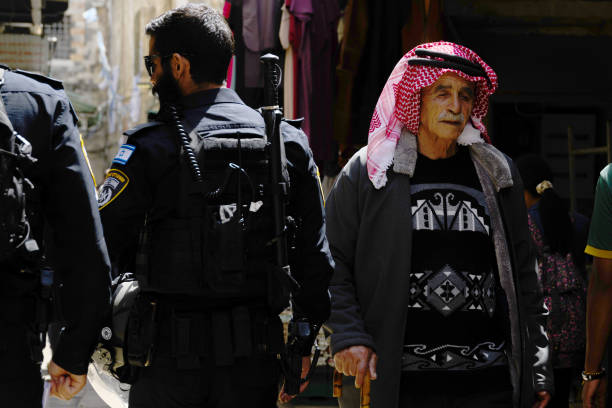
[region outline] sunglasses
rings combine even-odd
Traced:
[[[154,59],[158,58],[162,59],[170,57],[172,55],[159,56],[161,55],[146,55],[148,56],[144,56],[144,61],[145,67],[150,77],[152,76],[155,69],[155,65]]]
[[[162,55],[164,56],[156,55],[150,55],[144,56],[144,61],[145,67],[150,77],[152,77],[153,73],[155,69],[155,65],[154,59],[158,58],[162,59],[169,58],[174,54],[170,54],[166,55]],[[191,57],[195,56],[195,54],[181,53],[180,55],[184,57]]]

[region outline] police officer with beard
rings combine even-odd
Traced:
[[[259,229],[261,237],[250,236],[244,243],[233,238],[244,233],[247,220],[256,220],[266,207],[266,194],[261,193],[253,166],[257,166],[260,142],[265,140],[265,124],[261,115],[244,104],[234,91],[223,86],[234,46],[231,30],[222,16],[208,6],[189,4],[164,13],[146,26],[150,41],[145,63],[161,105],[158,119],[125,132],[128,142],[121,146],[99,191],[99,206],[111,260],[120,272],[135,272],[142,289],[136,319],[141,330],[133,335],[126,346],[133,366],[139,367],[130,395],[130,407],[206,406],[215,407],[243,406],[274,407],[282,371],[277,356],[283,351],[283,330],[274,301],[276,295],[269,248],[274,239],[269,222]],[[295,221],[290,260],[293,275],[301,287],[292,297],[294,318],[320,325],[329,315],[330,301],[327,289],[333,266],[325,234],[323,200],[317,172],[305,133],[288,123],[281,124],[290,182],[287,212]],[[206,201],[197,201],[199,189],[190,184],[197,155],[204,185],[217,177],[212,165],[230,156],[234,158],[227,171],[224,185],[217,190],[205,189]],[[240,191],[231,205],[211,205],[236,179],[250,195],[251,204],[243,207]],[[188,134],[196,152],[190,155],[181,137]],[[309,366],[310,346],[302,355],[304,372]],[[287,401],[291,396],[281,391],[280,398]]]
[[[92,175],[77,127],[77,118],[60,82],[43,76],[0,66],[0,146],[4,164],[0,174],[0,213],[0,239],[5,239],[8,226],[5,222],[15,208],[8,197],[17,190],[6,190],[6,175],[16,171],[13,183],[25,190],[26,216],[21,221],[26,228],[16,249],[0,254],[0,270],[2,282],[0,289],[0,355],[3,364],[0,374],[0,391],[3,406],[20,407],[41,407],[43,389],[40,368],[46,328],[50,314],[49,300],[53,299],[60,330],[48,368],[52,381],[51,394],[68,401],[85,386],[89,360],[110,305],[110,267],[96,203],[95,188]],[[21,160],[15,161],[11,155],[11,137],[20,146]],[[0,242],[0,248],[7,248],[6,242]]]

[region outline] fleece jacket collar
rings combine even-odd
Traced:
[[[513,181],[510,168],[506,158],[501,152],[491,145],[481,140],[468,144],[472,159],[478,163],[484,170],[487,174],[495,187],[496,191],[513,186]],[[393,168],[394,172],[412,177],[414,172],[418,155],[417,152],[417,137],[404,128],[396,147],[394,155]]]

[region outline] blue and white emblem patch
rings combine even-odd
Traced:
[[[120,148],[113,160],[112,163],[116,163],[124,165],[127,163],[133,153],[135,149],[135,146],[127,144],[123,144]]]
[[[100,187],[98,191],[98,209],[101,210],[113,201],[116,197],[120,195],[129,183],[129,179],[125,173],[117,169],[111,169],[107,174],[107,176],[104,182]]]

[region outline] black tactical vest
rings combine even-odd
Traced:
[[[251,303],[265,305],[274,294],[273,259],[274,236],[270,184],[269,145],[265,133],[253,128],[232,129],[210,132],[198,132],[197,128],[189,134],[191,145],[201,171],[203,183],[194,183],[190,165],[181,154],[181,185],[178,200],[178,216],[155,222],[147,222],[140,239],[140,250],[136,260],[136,274],[144,291],[168,295],[190,295],[198,298],[198,305],[215,307]],[[283,309],[281,301],[275,308]]]

